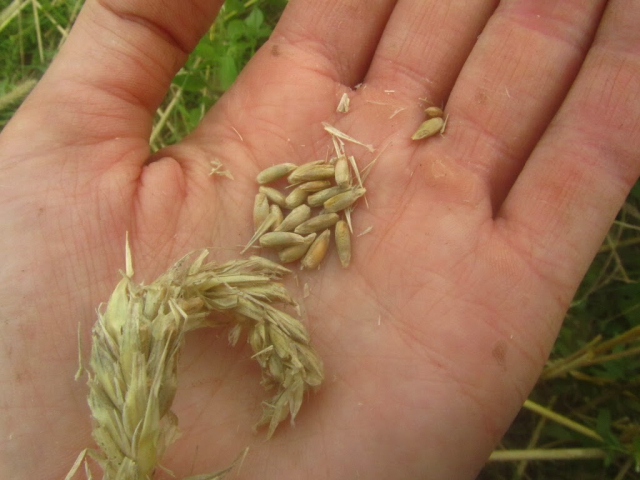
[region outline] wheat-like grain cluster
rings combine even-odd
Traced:
[[[290,415],[292,422],[300,408],[305,392],[311,387],[319,386],[323,378],[322,362],[310,345],[308,332],[299,320],[273,305],[282,304],[296,305],[283,285],[276,281],[289,270],[264,258],[257,257],[220,264],[206,261],[208,250],[186,256],[150,285],[140,285],[133,281],[130,254],[127,248],[127,270],[94,326],[89,379],[89,403],[94,421],[93,436],[101,451],[88,452],[101,466],[106,480],[146,480],[151,478],[166,449],[178,436],[177,418],[170,410],[177,387],[177,363],[186,332],[200,327],[222,325],[208,318],[211,312],[224,312],[233,326],[229,334],[230,342],[235,344],[245,329],[250,344],[263,371],[263,383],[268,387],[275,387],[276,393],[270,402],[266,402],[258,425],[268,425],[268,436],[272,435],[279,423]]]

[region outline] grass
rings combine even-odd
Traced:
[[[480,475],[481,479],[640,479],[640,184],[636,184],[584,279],[568,313],[549,361],[534,391]],[[228,0],[216,22],[202,40],[185,66],[177,75],[163,104],[158,110],[151,140],[153,150],[177,142],[194,128],[209,108],[231,84],[243,66],[268,36],[287,0]],[[5,0],[0,12],[0,115],[0,129],[5,125],[21,101],[42,74],[64,40],[82,4],[82,0]]]

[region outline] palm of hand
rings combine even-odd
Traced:
[[[327,379],[319,393],[310,395],[293,428],[283,425],[267,444],[249,433],[265,395],[258,383],[259,374],[246,349],[229,349],[225,335],[212,332],[188,336],[175,406],[185,436],[169,450],[165,462],[179,475],[206,471],[227,464],[245,445],[253,445],[240,473],[247,478],[281,478],[285,471],[293,478],[417,478],[427,469],[435,479],[473,474],[498,439],[528,392],[552,342],[564,309],[598,241],[596,234],[572,255],[572,246],[583,230],[571,212],[578,208],[564,188],[578,190],[567,178],[574,169],[568,160],[557,167],[562,177],[548,188],[540,187],[544,169],[538,169],[511,200],[507,198],[523,166],[572,79],[560,66],[550,69],[560,85],[539,93],[538,106],[488,106],[479,86],[463,74],[448,104],[452,117],[446,136],[417,143],[408,140],[421,119],[417,98],[424,95],[425,86],[373,63],[364,87],[352,93],[352,109],[347,115],[335,115],[335,106],[349,79],[335,78],[306,51],[275,39],[262,50],[236,84],[191,136],[147,163],[145,108],[132,109],[140,118],[137,131],[131,118],[120,135],[118,115],[102,117],[85,144],[81,138],[43,154],[37,145],[11,151],[10,169],[15,178],[33,178],[35,194],[25,200],[18,182],[5,190],[23,216],[10,219],[9,229],[22,234],[8,239],[8,251],[26,248],[30,255],[11,258],[5,270],[33,302],[33,320],[11,328],[23,348],[28,339],[34,347],[12,356],[14,381],[35,385],[16,394],[14,403],[35,400],[29,420],[7,420],[7,428],[27,440],[42,427],[42,418],[54,432],[69,432],[47,459],[69,460],[90,442],[84,386],[70,381],[76,364],[75,333],[78,319],[93,319],[95,306],[106,299],[123,267],[124,230],[129,230],[137,278],[149,282],[188,250],[212,245],[222,261],[234,256],[249,237],[255,173],[270,164],[288,161],[299,163],[324,157],[330,143],[319,122],[326,121],[378,149],[372,156],[353,146],[361,166],[381,154],[367,181],[369,209],[361,204],[354,215],[356,233],[371,225],[373,232],[355,240],[353,265],[343,271],[334,255],[319,271],[301,273],[301,282],[310,284],[312,295],[304,301],[313,342],[325,362]],[[235,181],[208,176],[210,159],[219,158],[235,175]],[[543,234],[565,220],[570,233],[552,253],[548,249],[558,234]],[[454,80],[438,69],[444,80],[429,91],[436,98],[444,98]],[[617,206],[611,201],[599,223],[602,231]],[[510,117],[523,114],[532,117],[509,130]],[[6,316],[20,316],[20,305],[6,306]],[[93,117],[83,105],[74,105],[80,118]],[[559,215],[553,216],[546,204],[558,200]],[[90,98],[97,92],[84,85],[79,91]],[[27,102],[24,118],[38,111]],[[25,269],[33,269],[43,275],[24,276]],[[538,206],[525,205],[534,192]],[[537,158],[550,154],[543,144]],[[57,359],[43,367],[41,358]],[[505,130],[500,142],[494,135]]]

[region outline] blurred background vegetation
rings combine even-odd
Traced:
[[[534,391],[480,475],[481,479],[640,479],[640,183],[633,188],[576,295],[547,365]],[[150,143],[154,150],[178,141],[195,127],[205,113],[232,83],[241,69],[270,34],[286,4],[286,0],[227,0],[219,16],[174,80],[164,102],[158,110]],[[4,126],[47,67],[66,37],[82,5],[82,0],[0,0],[0,130]]]

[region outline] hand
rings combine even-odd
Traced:
[[[143,1],[88,0],[66,44],[44,77],[0,137],[0,221],[4,228],[2,239],[0,390],[0,470],[5,478],[62,478],[82,449],[92,444],[85,383],[72,381],[77,365],[77,326],[80,321],[86,350],[97,304],[107,300],[124,266],[124,232],[129,231],[137,279],[150,282],[187,251],[211,245],[220,261],[235,257],[250,235],[256,172],[271,164],[324,158],[330,142],[320,123],[324,120],[377,149],[376,154],[349,147],[363,165],[382,152],[367,181],[369,210],[362,204],[353,215],[356,233],[372,225],[372,232],[355,240],[352,265],[343,271],[334,253],[319,270],[299,274],[313,292],[304,302],[313,341],[326,365],[326,383],[306,400],[294,427],[283,424],[269,442],[251,432],[265,394],[247,348],[229,348],[224,331],[208,331],[187,337],[175,407],[184,435],[169,449],[163,463],[179,477],[224,468],[247,444],[252,446],[237,478],[345,479],[358,478],[473,478],[527,397],[547,356],[573,294],[623,200],[640,173],[640,7],[629,2],[501,2],[445,2],[292,0],[274,34],[192,136],[150,157],[148,145],[152,117],[174,74],[215,16],[221,0],[166,1],[160,10]],[[420,97],[440,106],[450,115],[445,135],[417,143],[408,139],[423,119]],[[235,181],[207,175],[216,157],[235,175]],[[349,114],[334,113],[343,92],[352,97]]]

